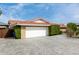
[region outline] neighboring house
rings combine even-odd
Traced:
[[[79,27],[79,23],[76,23],[77,27],[78,29]]]
[[[64,24],[60,24],[60,29],[64,34],[66,31],[67,26]]]
[[[0,38],[4,38],[6,35],[7,30],[8,26],[9,25],[1,22],[0,23]]]
[[[45,19],[39,18],[35,18],[37,19],[27,21],[27,20],[24,21],[20,20],[22,21],[18,20],[9,20],[8,24],[9,22],[9,25],[13,26],[17,25],[21,26],[21,38],[30,38],[35,37],[48,36],[49,33],[47,32],[49,32],[48,29],[48,27],[52,24],[50,22],[43,20]]]

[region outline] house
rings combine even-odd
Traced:
[[[79,28],[79,23],[76,23],[78,30]]]
[[[60,24],[60,32],[61,30],[64,34],[66,31],[67,26],[64,24]]]
[[[49,33],[48,28],[51,24],[51,23],[47,21],[42,18],[35,18],[37,19],[29,20],[30,21],[24,20],[26,21],[20,20],[9,20],[9,22],[8,22],[11,28],[12,25],[12,27],[16,25],[19,26],[21,26],[21,38],[30,38],[35,37],[48,36],[48,31]]]
[[[60,30],[63,32],[67,31],[66,30],[66,26],[63,24],[58,24],[49,22],[42,18],[34,18],[36,19],[28,20],[17,20],[13,19],[8,21],[8,24],[2,23],[0,21],[0,38],[15,38],[14,32],[16,32],[14,28],[15,26],[19,26],[20,27],[20,31],[17,32],[20,32],[20,37],[24,39],[27,38],[37,37],[48,36],[49,34],[49,26],[54,25],[60,25]]]
[[[6,35],[8,28],[8,24],[2,23],[4,22],[0,22],[0,38],[4,38]]]

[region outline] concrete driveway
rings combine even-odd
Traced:
[[[0,39],[0,55],[64,55],[68,54],[66,55],[75,54],[79,54],[79,39],[72,38],[68,38],[64,35],[56,35],[58,36],[54,36],[48,37],[50,36],[46,37],[42,37],[29,39],[20,39],[22,40],[18,39],[20,40],[10,39]]]

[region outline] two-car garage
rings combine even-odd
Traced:
[[[11,21],[9,21],[9,24],[12,25],[13,23],[14,25],[22,27],[20,29],[21,29],[21,33],[20,33],[20,31],[19,32],[20,34],[17,34],[21,36],[21,38],[24,38],[25,39],[26,38],[42,37],[42,36],[48,36],[49,33],[48,32],[50,32],[48,31],[48,28],[52,24],[47,21],[46,21],[43,19],[42,18],[38,18],[33,20],[29,20],[27,21],[27,20],[26,21],[20,21],[18,20],[17,22],[16,20],[11,20]],[[21,34],[21,35],[20,35]]]
[[[26,27],[25,36],[27,38],[37,37],[46,36],[48,35],[48,27]]]

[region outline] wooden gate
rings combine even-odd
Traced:
[[[6,34],[8,30],[7,28],[0,28],[0,38],[5,38]]]

